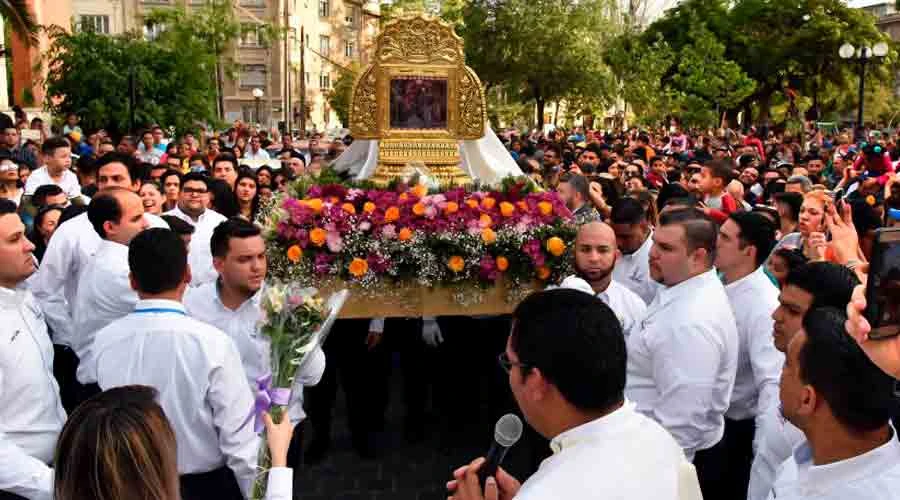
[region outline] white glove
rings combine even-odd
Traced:
[[[432,347],[438,347],[444,340],[440,328],[435,318],[423,318],[422,338],[424,342]]]

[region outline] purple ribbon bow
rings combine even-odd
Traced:
[[[267,411],[274,405],[288,405],[290,400],[291,390],[287,388],[271,388],[272,374],[268,373],[257,378],[256,381],[257,387],[254,407],[244,424],[251,418],[255,417],[254,430],[257,433],[261,433],[265,427],[263,417],[263,413]]]

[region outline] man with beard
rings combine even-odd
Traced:
[[[580,227],[576,237],[574,266],[576,274],[565,279],[561,286],[565,288],[572,288],[592,294],[599,298],[611,308],[621,323],[626,340],[633,329],[643,317],[646,311],[646,304],[638,295],[613,279],[612,274],[617,258],[616,235],[610,226],[601,222],[590,222]]]
[[[560,197],[572,213],[577,224],[583,224],[594,221],[599,221],[601,218],[598,212],[590,202],[590,190],[588,181],[584,176],[570,173],[563,176],[560,180],[557,190]]]
[[[618,247],[622,254],[615,264],[614,278],[635,293],[647,304],[651,302],[660,286],[650,277],[649,264],[649,255],[652,244],[652,236],[653,232],[644,210],[639,201],[631,198],[624,198],[616,204],[611,214],[612,227],[615,232]]]

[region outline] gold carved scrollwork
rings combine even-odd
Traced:
[[[376,60],[381,64],[390,63],[400,63],[433,64],[437,63],[452,64],[461,64],[464,60],[461,40],[454,32],[451,26],[437,19],[431,19],[420,16],[407,16],[389,23],[378,37],[377,44]]]
[[[485,100],[483,88],[478,77],[470,67],[464,67],[464,71],[460,72],[458,89],[459,101],[459,111],[458,134],[461,139],[479,139],[483,137],[486,120]]]
[[[377,84],[375,66],[370,66],[358,79],[355,85],[351,103],[350,116],[350,127],[356,137],[362,139],[375,139],[379,137],[377,106]]]

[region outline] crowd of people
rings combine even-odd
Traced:
[[[900,225],[900,145],[894,136],[809,129],[798,136],[767,130],[681,131],[676,125],[667,130],[500,132],[518,166],[540,187],[557,191],[579,227],[572,251],[574,274],[552,289],[530,295],[508,316],[337,320],[328,339],[297,376],[305,391],[292,400],[282,423],[266,420],[271,462],[266,499],[292,498],[292,467],[323,460],[330,452],[334,403],[339,385],[345,392],[352,445],[363,460],[388,453],[379,443],[389,399],[388,380],[397,356],[403,381],[404,437],[418,443],[428,435],[428,395],[440,419],[441,447],[453,447],[462,434],[512,409],[522,413],[530,428],[521,447],[532,463],[523,484],[502,468],[483,485],[479,479],[480,459],[453,472],[447,494],[455,499],[634,498],[659,499],[900,498],[900,442],[890,421],[899,413],[893,384],[900,373],[900,340],[868,340],[863,291],[876,228]],[[0,499],[249,499],[258,473],[259,437],[247,423],[259,378],[269,373],[269,347],[260,331],[261,299],[267,276],[266,247],[256,220],[261,206],[296,178],[318,176],[353,140],[317,134],[279,136],[238,123],[223,133],[168,137],[159,125],[115,142],[102,130],[82,131],[74,114],[54,133],[24,144],[17,124],[0,122],[0,334],[10,345],[0,356]],[[477,392],[489,392],[487,409],[479,404]]]

